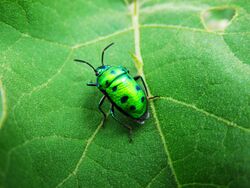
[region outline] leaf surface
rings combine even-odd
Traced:
[[[158,0],[132,1],[104,0],[86,1],[82,0],[70,1],[15,1],[5,0],[0,2],[0,157],[0,187],[158,187],[249,187],[250,183],[250,56],[249,52],[250,48],[250,3],[243,0],[220,0],[206,1],[191,0],[173,1]],[[105,63],[111,65],[122,65],[128,68],[132,75],[140,74],[144,77],[151,95],[157,95],[161,97],[150,102],[150,111],[151,117],[144,125],[134,129],[132,145],[128,143],[127,131],[110,117],[105,123],[105,129],[101,128],[102,116],[97,107],[102,94],[95,88],[87,87],[85,83],[96,80],[93,72],[89,67],[73,62],[76,57],[90,62],[96,67],[100,65],[100,57],[102,49],[111,42],[115,42],[114,46],[108,50],[105,56]],[[223,18],[227,24],[217,30],[215,24],[223,24]],[[104,110],[108,112],[110,104],[106,101]],[[210,17],[218,20],[211,27]],[[230,11],[230,16],[217,14]]]

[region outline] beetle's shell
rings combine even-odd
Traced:
[[[134,119],[141,119],[142,122],[145,118],[143,118],[147,112],[148,108],[148,103],[146,95],[143,89],[137,83],[129,74],[127,70],[123,67],[119,66],[120,67],[111,67],[107,70],[101,75],[97,78],[98,87],[109,99],[117,108],[118,110]]]

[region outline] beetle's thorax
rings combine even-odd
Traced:
[[[96,76],[99,77],[112,66],[106,65],[102,65],[104,66],[101,66],[97,68],[96,69]]]
[[[97,70],[97,85],[100,90],[106,90],[115,79],[124,74],[126,74],[128,73],[127,69],[121,66],[110,66],[107,65],[99,67],[95,70]]]

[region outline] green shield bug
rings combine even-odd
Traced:
[[[93,69],[97,78],[95,83],[87,83],[87,86],[95,86],[105,95],[101,99],[98,106],[99,111],[103,114],[103,125],[107,117],[105,113],[101,107],[103,103],[106,98],[111,102],[111,107],[110,112],[112,117],[121,124],[129,130],[129,135],[130,141],[132,141],[131,137],[132,131],[132,127],[122,122],[115,114],[115,108],[125,115],[133,120],[138,123],[143,124],[145,120],[149,118],[148,105],[148,100],[155,97],[148,97],[148,93],[146,85],[142,77],[138,76],[132,77],[129,72],[125,67],[121,66],[112,66],[104,64],[104,57],[105,51],[115,43],[111,43],[103,49],[102,53],[101,60],[102,65],[95,69],[90,63],[83,60],[75,59],[73,60],[75,61],[87,64],[89,66]],[[144,87],[144,91],[141,87],[135,80],[141,79]]]

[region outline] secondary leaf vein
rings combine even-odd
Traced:
[[[33,39],[42,41],[50,43],[56,45],[67,48],[69,48],[71,47],[65,44],[54,41],[47,39],[42,38],[35,36],[33,36],[27,33],[24,33],[19,30],[13,26],[7,23],[2,20],[0,20],[0,23],[2,23],[6,25],[7,26],[8,26],[21,34],[23,35],[21,36],[28,37],[29,37]]]
[[[9,166],[10,158],[13,152],[19,148],[24,147],[29,144],[35,141],[40,140],[45,140],[51,138],[61,139],[66,140],[72,140],[70,141],[75,140],[82,141],[82,139],[76,138],[72,138],[59,135],[56,135],[55,134],[48,136],[44,136],[34,137],[31,139],[27,140],[22,143],[17,145],[10,149],[7,153],[7,157],[6,161],[8,162],[6,162],[7,166],[6,164],[5,174],[7,174]]]
[[[224,33],[219,33],[211,31],[204,30],[204,29],[197,28],[185,27],[187,26],[174,25],[158,24],[144,24],[139,26],[142,28],[163,28],[167,29],[182,30],[190,31],[195,32],[200,32],[210,34],[218,35],[222,35]]]
[[[47,78],[47,81],[33,88],[31,91],[27,93],[23,93],[19,98],[15,105],[14,105],[12,110],[15,123],[17,124],[17,122],[15,116],[15,110],[17,106],[19,106],[22,100],[25,96],[31,96],[33,93],[42,89],[52,82],[55,78],[57,76],[60,74],[66,64],[66,63],[69,59],[70,58],[72,53],[73,53],[73,50],[71,50],[68,55],[65,61],[64,62],[59,68],[56,72],[56,73],[52,75],[48,80]]]
[[[246,132],[250,132],[250,129],[244,127],[239,125],[234,122],[228,120],[224,118],[207,111],[203,109],[199,108],[196,106],[192,104],[187,103],[179,100],[177,100],[171,97],[161,97],[159,98],[164,99],[170,101],[174,103],[179,104],[192,109],[206,115],[206,116],[211,117],[221,122],[222,122],[228,126],[240,129]]]
[[[150,188],[152,183],[153,183],[160,174],[165,170],[166,170],[167,166],[166,166],[160,170],[150,181],[145,187],[148,188]]]
[[[69,173],[70,174],[59,183],[58,184],[56,187],[57,188],[62,186],[70,177],[75,176],[76,176],[77,173],[82,162],[85,157],[89,147],[97,134],[101,128],[103,123],[103,119],[100,124],[99,124],[97,128],[91,136],[87,141],[86,147],[84,149],[82,154],[73,171]]]
[[[76,49],[92,44],[105,40],[109,38],[123,34],[127,32],[132,31],[133,28],[129,27],[131,28],[126,28],[122,30],[120,30],[105,36],[101,36],[92,40],[72,46],[72,49]]]

